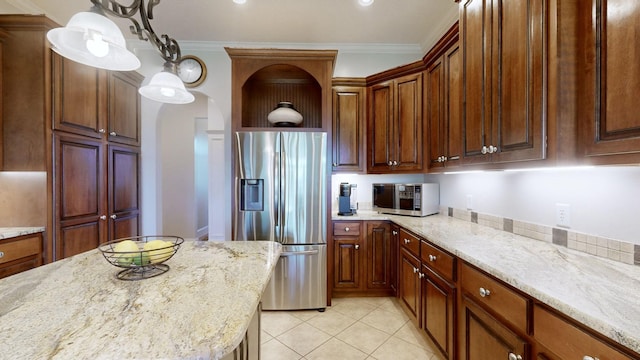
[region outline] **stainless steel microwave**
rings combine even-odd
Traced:
[[[416,216],[425,216],[435,214],[439,212],[439,184],[433,183],[407,184],[378,183],[373,185],[373,209],[381,213]]]

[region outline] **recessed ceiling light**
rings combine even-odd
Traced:
[[[234,3],[238,4],[242,4],[246,3],[246,0],[233,0]]]
[[[373,0],[358,0],[358,3],[362,6],[369,6],[375,1]]]

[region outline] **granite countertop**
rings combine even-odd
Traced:
[[[44,231],[44,227],[0,227],[0,240],[25,235],[27,235]]]
[[[273,242],[220,242],[186,241],[167,263],[171,268],[167,273],[148,279],[133,281],[117,280],[115,275],[120,269],[108,263],[97,249],[0,280],[0,353],[15,359],[195,359],[218,359],[231,352],[242,340],[281,252],[280,244]]]
[[[640,354],[640,266],[629,265],[598,257],[552,244],[450,217],[442,214],[423,217],[413,217],[377,214],[372,212],[361,212],[351,220],[389,220],[425,238],[463,260],[478,267],[551,307]],[[349,220],[342,216],[333,216],[333,220]]]

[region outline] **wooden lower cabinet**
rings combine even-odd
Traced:
[[[24,235],[0,240],[0,279],[24,271],[29,270],[42,265],[43,259],[42,255],[43,251],[43,238],[42,233]]]
[[[385,221],[366,221],[362,222],[346,221],[333,221],[333,285],[332,292],[334,296],[394,296],[393,284],[395,277],[395,268],[392,268],[392,248],[391,225]]]
[[[529,359],[528,355],[530,344],[524,339],[504,325],[483,309],[470,298],[466,296],[462,296],[459,318],[459,343],[460,359],[471,360],[512,360]]]
[[[421,274],[423,274],[421,286],[421,293],[422,305],[421,319],[422,329],[431,339],[446,359],[451,360],[455,359],[455,342],[456,294],[456,286],[444,280],[423,264]]]
[[[421,281],[419,276],[420,266],[420,262],[418,258],[409,252],[406,248],[401,246],[400,248],[399,267],[399,288],[398,295],[400,302],[412,321],[416,326],[420,326],[419,318],[420,312],[420,286]]]

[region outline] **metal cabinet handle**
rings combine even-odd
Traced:
[[[405,244],[408,244],[412,241],[410,240],[405,238],[404,241]]]
[[[111,219],[115,219],[118,217],[116,216],[118,215],[114,214],[110,216]]]
[[[487,154],[488,152],[488,148],[485,146],[483,146],[481,150],[482,155],[483,154]]]
[[[429,259],[432,263],[433,262],[438,258],[434,255],[429,255]]]
[[[448,159],[449,160],[459,160],[460,158],[460,156],[453,156]]]
[[[479,293],[481,297],[487,297],[491,294],[490,290],[486,289],[482,287],[479,289]]]
[[[509,353],[508,358],[510,360],[521,360],[523,359],[521,355],[517,355],[513,353]]]
[[[109,134],[112,136],[117,136],[117,133],[115,132],[110,132]]]
[[[419,269],[414,267],[413,270],[414,273],[418,273],[419,271]]]
[[[361,245],[356,244],[355,247],[356,250],[358,250],[360,246]]]
[[[391,166],[393,165],[393,162],[392,161],[388,161],[388,165]]]
[[[2,251],[0,251],[0,258],[4,257],[5,253]]]
[[[597,357],[593,357],[585,355],[583,358],[583,360],[599,360],[599,358]]]
[[[107,216],[106,215],[102,215],[98,218],[100,218],[100,220],[106,220],[107,218]]]
[[[498,147],[496,146],[490,145],[488,149],[488,151],[490,154],[495,153],[499,152],[498,151]]]
[[[103,129],[99,129],[98,132],[103,134],[104,132],[105,134],[106,130],[102,128]]]
[[[399,164],[395,159],[393,162],[393,166],[397,166]]]
[[[425,276],[425,274],[423,273],[419,273],[419,275],[418,275],[420,279],[424,278]]]
[[[349,232],[350,230],[350,228],[349,227],[345,227],[344,230],[345,232]]]
[[[392,232],[393,235],[398,235],[398,232],[394,230]]]

